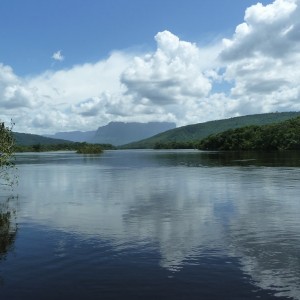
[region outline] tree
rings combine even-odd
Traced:
[[[5,256],[14,243],[16,237],[17,231],[16,214],[16,210],[13,206],[17,198],[13,197],[9,197],[6,201],[2,202],[1,200],[0,205],[0,262],[3,256],[4,258]]]
[[[208,137],[200,141],[198,145],[198,149],[203,150],[222,150],[241,151],[248,150],[268,151],[291,150],[300,150],[300,117],[291,119],[278,123],[258,126],[254,125],[228,130]]]
[[[15,166],[13,158],[14,150],[14,140],[11,129],[12,129],[13,123],[10,128],[5,126],[4,122],[0,122],[0,185],[4,185],[12,187],[14,184],[16,180],[16,176],[11,173],[11,171]]]
[[[82,143],[80,147],[78,148],[77,153],[82,154],[99,154],[103,152],[102,146],[98,144],[94,144]]]

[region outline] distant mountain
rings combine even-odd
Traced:
[[[49,138],[42,136],[33,134],[29,134],[23,133],[13,132],[13,135],[15,139],[16,143],[16,145],[23,146],[28,146],[40,144],[43,145],[50,145],[59,144],[70,143],[70,141],[66,140]]]
[[[225,130],[239,128],[244,126],[253,125],[262,125],[276,123],[290,119],[300,116],[300,112],[284,112],[280,113],[276,112],[277,113],[270,113],[250,115],[220,120],[213,121],[180,127],[158,134],[152,137],[135,142],[127,144],[122,146],[122,148],[127,149],[133,149],[154,148],[157,143],[182,142],[199,141],[207,136],[225,131]]]
[[[89,142],[96,143],[105,143],[112,144],[116,146],[147,138],[162,132],[172,129],[176,127],[176,123],[164,122],[154,122],[144,123],[132,122],[128,123],[120,122],[111,122],[104,127],[99,127],[94,136]]]
[[[53,135],[46,135],[46,137],[48,137],[58,139],[62,139],[71,141],[76,142],[87,142],[93,139],[94,135],[95,135],[96,131],[71,131],[69,132],[58,132]]]

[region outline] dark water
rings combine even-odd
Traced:
[[[1,190],[0,196],[2,222],[0,248],[0,300],[25,299],[244,299],[300,299],[300,153],[263,154],[247,153],[242,155],[193,151],[106,151],[102,156],[83,156],[71,153],[18,154],[19,185],[13,193]]]

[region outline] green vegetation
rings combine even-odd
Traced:
[[[38,152],[57,151],[77,151],[86,147],[95,148],[99,147],[103,150],[114,150],[115,148],[113,145],[109,144],[88,144],[84,142],[83,143],[75,142],[68,142],[70,143],[49,144],[43,145],[45,144],[38,144],[23,146],[25,145],[19,145],[15,146],[15,151],[18,152]]]
[[[197,143],[195,142],[178,142],[172,141],[174,142],[169,142],[165,143],[159,142],[155,143],[154,148],[154,149],[158,150],[159,149],[195,149],[197,145]]]
[[[259,126],[268,124],[277,123],[300,116],[300,112],[285,112],[279,113],[271,113],[251,115],[221,120],[211,121],[208,122],[185,126],[173,129],[146,139],[136,142],[121,146],[121,149],[147,149],[155,148],[155,145],[163,144],[168,145],[173,142],[177,143],[198,141],[203,139],[212,134],[216,134],[226,130],[244,127],[246,126],[255,125]]]
[[[84,143],[78,148],[77,153],[82,154],[99,154],[103,152],[103,151],[102,147],[98,144],[90,144]]]
[[[231,150],[235,151],[244,150],[258,150],[263,151],[286,150],[300,150],[300,117],[298,117],[293,119],[278,123],[269,125],[257,126],[254,125],[236,129],[231,129],[218,134],[209,136],[205,139],[201,140],[197,148],[201,150]]]
[[[32,134],[21,133],[13,132],[13,134],[15,141],[16,145],[25,146],[40,145],[38,144],[45,145],[65,144],[70,144],[71,142],[66,140],[49,138],[43,136]]]
[[[12,196],[5,201],[6,202],[1,201],[0,204],[0,260],[5,256],[14,243],[16,237],[17,231],[17,225],[15,217],[16,212],[15,210],[10,203],[14,201],[15,200]]]
[[[99,153],[101,147],[101,151],[106,150],[112,150],[117,149],[113,145],[109,144],[89,144],[85,142],[73,142],[65,140],[49,138],[37,135],[21,133],[14,132],[13,135],[16,141],[16,144],[14,148],[15,152],[35,152],[58,151],[76,151],[79,153],[87,152],[95,153]]]
[[[0,122],[0,177],[0,185],[4,185],[12,187],[16,181],[16,175],[15,177],[12,173],[12,169],[15,167],[13,159],[14,149],[14,139],[11,130],[11,128],[5,126],[4,122]]]

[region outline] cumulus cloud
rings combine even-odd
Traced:
[[[64,60],[64,56],[62,54],[60,49],[59,51],[58,51],[54,53],[53,52],[52,58],[56,61],[62,61]]]
[[[16,124],[15,130],[27,132],[44,133],[66,130],[75,130],[79,129],[83,130],[94,129],[106,122],[110,121],[107,116],[106,109],[100,102],[105,100],[101,95],[110,93],[120,95],[123,88],[120,82],[119,78],[122,72],[126,69],[131,58],[125,53],[114,52],[107,59],[101,60],[93,64],[76,65],[69,69],[54,71],[48,71],[33,77],[26,77],[20,78],[14,74],[13,70],[8,66],[0,65],[0,107],[6,108],[5,113],[1,113],[0,118],[5,120],[13,118]],[[99,110],[94,106],[88,111],[87,99],[92,99],[99,102]],[[83,117],[90,116],[87,120]],[[49,118],[54,118],[51,122]],[[104,110],[100,110],[101,106]]]
[[[164,105],[183,102],[187,99],[204,97],[211,91],[211,82],[203,73],[201,69],[201,56],[200,49],[194,44],[188,42],[180,41],[178,37],[168,31],[158,33],[155,37],[157,44],[157,49],[155,53],[146,55],[143,57],[135,57],[133,64],[122,74],[122,81],[128,89],[128,93],[135,97],[137,100],[142,99],[149,99],[153,104]]]
[[[239,101],[234,111],[239,114],[259,112],[266,112],[278,110],[300,110],[300,91],[298,85],[300,78],[300,9],[298,0],[275,0],[273,3],[265,6],[259,3],[248,8],[245,13],[245,22],[237,26],[234,36],[230,39],[224,39],[223,44],[224,48],[220,55],[220,59],[226,68],[225,79],[234,83],[234,86],[231,91],[231,97]]]
[[[77,104],[72,106],[72,111],[83,116],[92,117],[97,116],[102,109],[103,111],[103,105],[104,107],[107,102],[107,99],[105,99],[106,95],[101,96],[103,97],[95,97],[82,101]]]
[[[30,79],[28,83],[31,88],[35,88],[39,94],[48,96],[57,103],[73,103],[80,102],[89,98],[97,97],[104,92],[120,92],[121,86],[119,78],[122,72],[127,68],[131,57],[119,52],[113,52],[107,59],[101,60],[93,64],[92,63],[88,63],[81,65],[76,65],[69,69],[60,70],[53,72],[48,71],[35,77]]]
[[[202,47],[194,43],[182,40],[170,31],[163,31],[155,34],[156,50],[146,53],[130,53],[123,51],[112,52],[107,58],[94,63],[75,65],[68,69],[53,71],[47,71],[33,77],[18,77],[10,67],[0,63],[0,108],[5,109],[5,114],[0,115],[1,119],[13,117],[17,125],[18,130],[37,133],[73,130],[92,130],[111,121],[172,121],[182,125],[229,117],[254,113],[294,110],[300,110],[300,0],[277,0],[266,6],[259,3],[250,7],[245,11],[244,22],[239,24],[231,37]],[[64,58],[60,50],[51,57],[59,62]]]
[[[6,65],[0,64],[0,107],[7,109],[11,109],[25,107],[31,107],[34,105],[35,97],[34,91],[27,87],[22,84],[22,80],[15,75],[11,67]]]
[[[247,59],[261,55],[265,55],[270,58],[283,58],[289,56],[292,52],[297,53],[299,49],[299,43],[300,39],[299,30],[299,5],[297,4],[298,0],[276,0],[274,3],[264,6],[260,3],[257,4],[248,8],[245,13],[245,22],[237,26],[235,33],[232,39],[224,39],[224,43],[226,47],[221,55],[224,60],[233,61],[245,58]]]
[[[27,120],[27,127],[31,126],[40,132],[65,130],[69,128],[85,130],[94,129],[110,121],[171,121],[180,124],[186,124],[193,121],[199,122],[204,115],[206,121],[209,117],[201,111],[201,106],[209,106],[207,99],[211,90],[212,81],[216,73],[205,59],[207,49],[202,51],[194,44],[182,41],[172,33],[166,31],[157,34],[155,38],[157,43],[157,50],[153,53],[137,56],[122,52],[114,52],[106,59],[90,64],[77,65],[69,69],[54,71],[47,71],[37,76],[23,80],[23,86],[35,92],[40,102],[31,121]],[[61,118],[65,122],[51,122],[51,118]],[[217,56],[217,51],[210,51],[210,55]]]
[[[132,64],[122,75],[121,80],[127,89],[126,95],[131,96],[134,102],[140,105],[142,103],[146,106],[159,107],[161,112],[165,114],[170,114],[175,121],[180,125],[189,123],[193,121],[200,122],[204,119],[199,116],[205,113],[198,114],[206,104],[212,88],[212,81],[218,77],[217,73],[214,69],[217,56],[220,51],[218,47],[212,46],[202,50],[196,44],[180,40],[177,36],[168,31],[164,31],[158,33],[155,37],[157,48],[155,52],[141,56],[135,57]],[[209,117],[206,115],[205,120]]]

